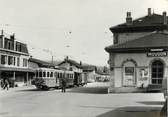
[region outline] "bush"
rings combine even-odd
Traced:
[[[32,85],[40,86],[44,85],[44,79],[40,78],[36,78],[32,80]]]

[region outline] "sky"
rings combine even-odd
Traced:
[[[126,14],[127,11],[131,11],[133,19],[147,15],[147,8],[152,8],[153,12],[160,14],[164,11],[168,11],[168,0],[0,0],[0,29],[3,29],[5,32],[10,34],[15,33],[16,39],[27,44],[29,49],[29,53],[35,58],[46,60],[51,60],[53,55],[54,60],[63,60],[66,56],[79,62],[80,61],[91,64],[96,65],[100,65],[107,66],[107,62],[109,57],[107,52],[104,49],[105,47],[113,44],[113,36],[109,29],[111,27],[125,22]]]

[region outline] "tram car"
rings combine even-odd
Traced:
[[[49,68],[37,68],[35,75],[35,77],[32,81],[32,84],[36,86],[39,89],[46,89],[46,90],[52,87],[56,88],[60,88],[62,84],[61,82],[64,77],[66,80],[66,85],[67,87],[71,87],[74,86],[74,72],[72,71],[61,70]]]

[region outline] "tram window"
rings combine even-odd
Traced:
[[[39,77],[42,77],[42,72],[40,70],[39,75]]]
[[[46,77],[46,72],[43,72],[43,77]]]
[[[38,77],[38,72],[36,72],[36,77]]]
[[[53,72],[51,72],[50,77],[53,77]]]
[[[59,73],[57,73],[57,77],[59,78]]]
[[[53,72],[55,73],[54,77],[57,77],[57,72]]]
[[[62,73],[60,73],[60,78],[62,78]]]
[[[47,72],[47,77],[49,77],[49,72]]]

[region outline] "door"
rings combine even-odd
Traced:
[[[152,76],[151,80],[152,78],[151,83],[153,84],[157,84],[161,85],[162,83],[163,76],[164,72],[164,66],[162,62],[158,60],[157,60],[153,62],[151,68],[152,72],[151,76]]]

